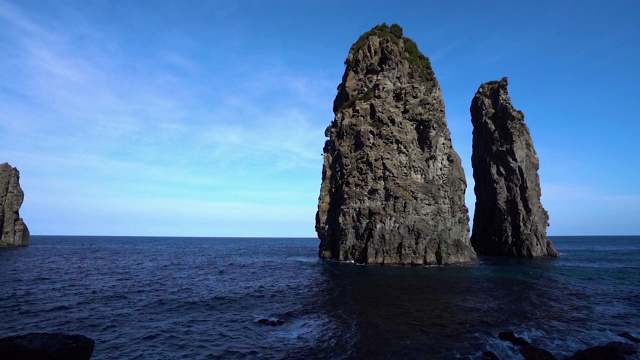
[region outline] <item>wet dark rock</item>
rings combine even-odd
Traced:
[[[510,342],[514,345],[519,346],[529,345],[528,341],[521,337],[517,337],[514,333],[515,332],[508,331],[504,331],[506,332],[500,332],[498,335],[499,339]]]
[[[284,320],[277,318],[262,318],[257,321],[257,322],[263,325],[274,326],[280,326],[284,324],[285,322]]]
[[[473,143],[472,162],[476,201],[471,239],[471,243],[478,254],[498,256],[555,257],[559,255],[546,233],[549,222],[548,214],[541,204],[541,190],[538,172],[539,160],[528,128],[524,121],[524,114],[513,107],[507,89],[508,81],[506,77],[499,81],[492,81],[482,84],[473,98],[470,109],[473,128]]]
[[[498,334],[499,339],[509,342],[521,348],[519,350],[525,360],[556,360],[556,357],[548,351],[544,349],[531,345],[527,340],[521,337],[516,336],[514,332],[510,331],[505,331]]]
[[[0,359],[12,360],[81,360],[90,359],[94,349],[95,344],[94,340],[82,335],[73,335],[57,333],[30,333],[25,335],[8,337],[0,339]]]
[[[615,341],[601,346],[597,346],[576,352],[569,360],[595,360],[599,359],[614,360],[622,360],[626,359],[626,355],[632,355],[637,353],[637,351],[633,345]]]
[[[490,351],[484,351],[482,355],[484,360],[500,360],[499,358],[494,352]]]
[[[7,246],[24,246],[28,245],[30,236],[28,228],[19,214],[19,210],[25,197],[19,183],[19,171],[7,163],[0,164],[0,165],[0,247]]]
[[[627,332],[622,332],[624,333],[619,333],[618,336],[622,337],[635,343],[640,343],[640,338],[638,338],[632,335]]]
[[[615,341],[605,345],[592,347],[587,349],[578,351],[567,360],[622,360],[626,359],[626,355],[633,355],[638,353],[636,349],[632,344]],[[498,336],[501,340],[507,341],[519,347],[520,352],[525,360],[553,360],[557,359],[553,354],[546,350],[532,345],[527,341],[521,337],[517,337],[514,333],[510,331],[500,332]],[[621,333],[620,336],[626,337],[627,333]],[[632,339],[630,340],[635,342],[636,338],[630,335]]]
[[[558,360],[555,356],[548,351],[544,349],[528,344],[520,347],[520,353],[525,360]]]
[[[441,91],[428,58],[423,55],[412,40],[403,36],[400,26],[383,24],[362,35],[352,46],[345,62],[346,67],[333,107],[335,118],[325,131],[324,161],[316,224],[316,230],[320,239],[319,257],[323,259],[368,264],[418,265],[462,263],[477,260],[469,241],[469,216],[465,202],[466,180],[459,156],[453,149],[445,115],[445,109]]]

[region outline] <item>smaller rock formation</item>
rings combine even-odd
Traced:
[[[7,163],[2,163],[0,167],[0,247],[5,246],[26,246],[29,242],[29,231],[23,220],[19,215],[19,210],[23,202],[24,194],[19,184],[19,171]]]
[[[8,337],[0,339],[0,359],[38,360],[86,360],[90,359],[94,349],[95,344],[94,340],[82,335],[73,335],[57,333],[30,333],[25,335]]]
[[[478,254],[500,256],[521,256],[534,257],[541,256],[558,257],[558,253],[546,234],[549,217],[547,212],[540,203],[541,191],[538,173],[539,161],[527,126],[524,122],[524,114],[513,107],[507,89],[508,81],[506,77],[499,81],[491,81],[481,85],[472,101],[470,109],[473,128],[473,143],[472,162],[476,201],[471,240],[473,246]]]

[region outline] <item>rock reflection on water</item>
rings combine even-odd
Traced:
[[[353,324],[353,346],[346,357],[369,358],[447,358],[463,357],[480,358],[481,352],[490,348],[491,340],[503,329],[535,330],[541,335],[557,331],[556,327],[571,321],[572,311],[575,307],[567,297],[563,302],[560,293],[568,295],[566,285],[550,277],[548,271],[554,266],[553,259],[481,258],[481,263],[474,265],[435,267],[390,267],[360,266],[331,262],[323,263],[325,275],[334,289],[327,294],[332,298],[326,302],[332,307],[329,312]],[[507,356],[515,355],[503,345],[495,343],[503,349],[492,349]]]

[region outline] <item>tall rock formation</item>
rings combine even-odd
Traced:
[[[324,259],[370,264],[401,264],[405,265],[446,264],[474,261],[476,257],[469,241],[469,217],[464,197],[466,182],[460,159],[452,147],[440,88],[427,57],[419,52],[415,42],[403,36],[400,26],[382,24],[365,33],[352,46],[345,62],[346,68],[333,105],[335,118],[325,131],[324,162],[316,223],[316,230],[320,239],[319,256]]]
[[[29,242],[29,231],[23,220],[19,215],[19,209],[23,202],[24,194],[19,184],[19,171],[7,163],[0,164],[0,227],[1,231],[0,236],[0,246],[26,246]]]
[[[476,201],[471,241],[478,254],[534,257],[539,256],[557,257],[558,253],[546,234],[549,217],[540,201],[541,191],[538,173],[539,161],[527,126],[524,122],[524,114],[513,107],[507,89],[508,81],[506,77],[499,81],[491,81],[481,85],[472,101],[470,109],[473,127],[473,143],[472,162]]]

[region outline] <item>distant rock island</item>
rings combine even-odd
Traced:
[[[404,36],[401,26],[381,24],[363,34],[351,48],[345,62],[346,68],[333,105],[335,117],[325,132],[324,160],[322,182],[316,219],[316,230],[321,241],[319,251],[319,258],[366,264],[386,264],[417,265],[462,263],[476,260],[476,256],[469,240],[469,216],[465,202],[466,180],[459,156],[453,149],[445,117],[445,108],[440,88],[428,59],[419,51],[415,42]]]
[[[6,162],[0,165],[0,227],[1,231],[0,236],[0,247],[13,246],[25,246],[29,244],[29,230],[21,217],[20,219],[19,211],[24,198],[24,194],[19,184],[19,171]]]
[[[541,190],[538,172],[539,160],[522,112],[514,109],[507,91],[508,81],[506,77],[499,81],[491,81],[481,85],[472,101],[470,109],[473,128],[473,141],[472,162],[476,201],[471,242],[478,253],[486,255],[535,257],[540,256],[557,257],[558,253],[546,234],[549,218],[548,214],[541,204]]]

